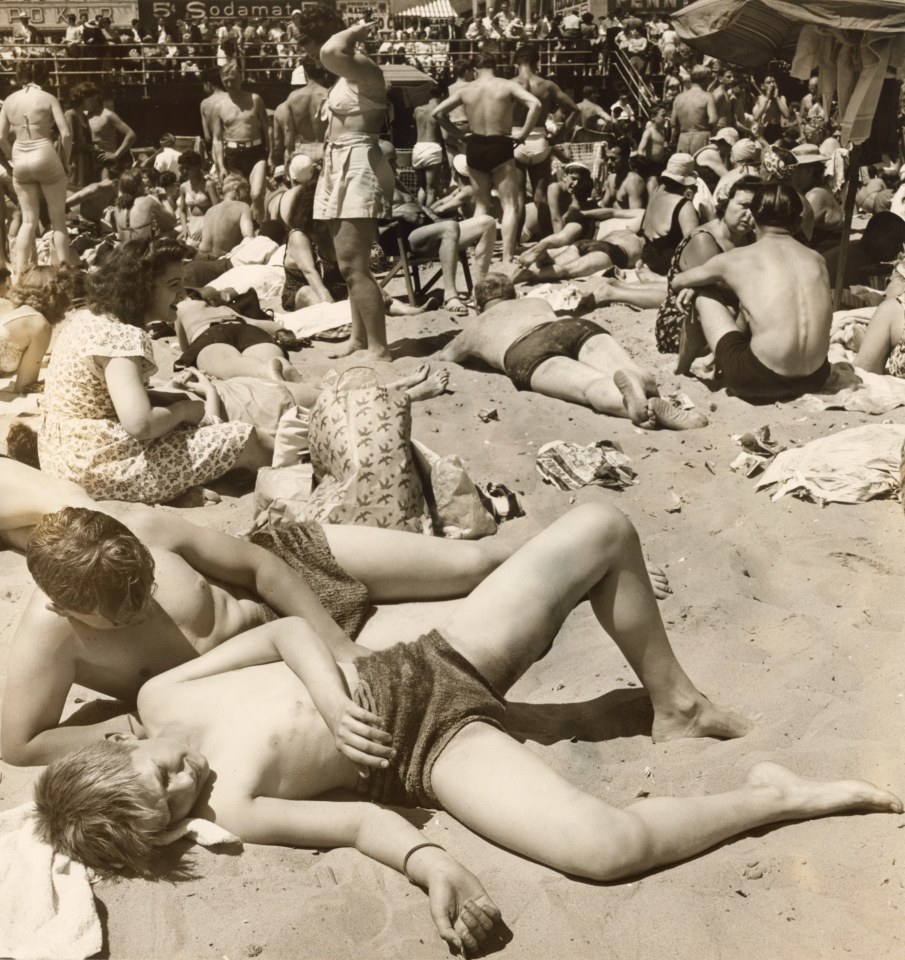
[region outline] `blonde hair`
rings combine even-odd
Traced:
[[[35,784],[35,832],[56,850],[92,869],[104,877],[124,872],[148,878],[155,876],[149,861],[156,841],[166,826],[148,791],[141,783],[132,765],[130,748],[121,742],[103,741],[79,749],[48,766]]]
[[[222,193],[224,197],[247,202],[251,199],[251,195],[250,184],[247,178],[240,174],[232,173],[224,177],[222,181]]]

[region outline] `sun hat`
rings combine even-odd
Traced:
[[[694,158],[688,153],[675,153],[669,159],[660,177],[665,177],[686,186],[693,186],[697,180],[694,169]]]
[[[724,127],[710,138],[710,142],[722,141],[727,143],[731,146],[736,144],[740,137],[739,132],[733,127]]]
[[[755,163],[760,161],[761,155],[761,148],[759,144],[750,138],[740,138],[732,147],[730,155],[731,162],[736,165],[742,165]]]
[[[308,182],[314,174],[314,165],[312,160],[303,154],[299,154],[292,158],[289,165],[289,178],[293,183],[303,184]]]
[[[808,164],[824,164],[829,160],[827,156],[823,154],[817,145],[806,143],[794,147],[791,151],[795,158],[796,165],[800,166]]]
[[[784,181],[789,180],[798,162],[795,154],[785,149],[771,145],[764,150],[762,160],[762,169],[769,179]]]

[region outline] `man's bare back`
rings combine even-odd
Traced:
[[[464,85],[457,91],[467,115],[470,131],[483,136],[509,136],[514,124],[514,114],[517,95],[513,88],[516,82],[497,77],[480,77],[474,81]]]
[[[313,143],[323,143],[328,122],[320,118],[321,107],[327,96],[327,89],[310,79],[308,85],[291,93],[285,102],[289,111],[291,126],[287,132],[286,145],[291,153],[296,142]],[[294,142],[290,141],[289,132],[294,134]]]
[[[503,359],[506,352],[514,341],[544,323],[554,321],[558,318],[549,303],[539,298],[527,297],[516,302],[509,300],[497,303],[479,315],[468,320],[463,331],[440,354],[441,359],[458,362],[468,356],[478,357],[499,370],[504,370]]]
[[[234,200],[222,200],[205,212],[202,224],[202,240],[200,249],[202,253],[217,257],[227,254],[245,237],[253,235],[253,222],[251,208],[246,202]]]
[[[437,104],[436,99],[432,99],[428,103],[415,108],[414,113],[418,143],[442,143],[440,132],[440,125],[438,121],[433,115],[433,111]]]
[[[689,90],[681,92],[675,99],[673,110],[674,121],[677,125],[679,132],[709,131],[716,121],[716,107],[713,95],[696,86],[692,86]]]

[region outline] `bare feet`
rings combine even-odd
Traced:
[[[686,410],[666,399],[661,397],[656,397],[649,400],[649,408],[655,419],[657,425],[674,430],[686,430],[706,427],[709,423],[708,419],[700,412]]]
[[[614,381],[623,398],[623,403],[633,424],[644,429],[653,429],[656,425],[656,421],[652,413],[646,393],[643,379],[637,372],[628,370],[618,370],[614,375]]]
[[[866,781],[856,780],[821,781],[801,776],[776,763],[765,761],[751,767],[746,778],[746,784],[751,787],[769,787],[777,791],[779,804],[784,819],[803,819],[855,811],[903,813],[903,803],[898,797]]]
[[[367,349],[367,344],[351,339],[341,344],[334,350],[328,353],[328,358],[337,359],[345,357],[357,352],[362,351]]]
[[[447,391],[449,380],[449,371],[445,368],[436,372],[422,382],[411,387],[406,391],[411,401],[414,402],[429,399],[440,395]]]
[[[657,599],[661,600],[672,594],[668,579],[664,571],[648,562],[646,566],[654,594]]]
[[[424,382],[430,372],[430,365],[427,363],[423,363],[416,368],[411,375],[401,377],[388,384],[387,387],[391,389],[399,389],[406,390],[418,384]]]
[[[652,741],[657,743],[669,740],[685,738],[702,738],[731,739],[743,736],[748,732],[750,725],[741,715],[714,705],[699,692],[689,708],[668,710],[655,708],[655,714],[652,729]]]

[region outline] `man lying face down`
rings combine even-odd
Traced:
[[[151,873],[151,848],[162,830],[189,814],[214,820],[247,842],[316,847],[353,846],[427,890],[437,933],[456,949],[490,948],[502,933],[500,911],[474,875],[385,804],[442,808],[497,844],[575,876],[606,882],[693,856],[737,833],[773,822],[851,811],[901,812],[899,798],[862,781],[808,781],[773,763],[758,763],[737,790],[713,796],[645,799],[622,811],[576,788],[505,731],[505,692],[551,644],[568,612],[584,598],[646,687],[654,708],[653,738],[738,737],[747,729],[742,718],[713,704],[696,689],[673,654],[657,609],[636,533],[624,515],[607,505],[586,505],[574,509],[525,545],[476,588],[440,629],[340,668],[305,621],[288,619],[260,626],[146,683],[139,696],[139,712],[149,739],[135,740],[124,735],[83,749],[48,767],[36,785],[38,830],[55,847],[100,872]],[[353,802],[324,800],[326,792],[339,789],[358,794]]]
[[[462,364],[471,355],[506,373],[518,390],[530,390],[554,398],[589,406],[596,411],[613,416],[630,418],[635,425],[648,429],[663,427],[680,430],[706,426],[708,421],[702,414],[689,412],[659,396],[653,372],[639,366],[605,328],[586,318],[559,318],[546,300],[526,296],[514,304],[517,294],[511,281],[502,274],[492,273],[474,285],[478,316],[465,322],[463,331],[440,352],[439,359]]]

